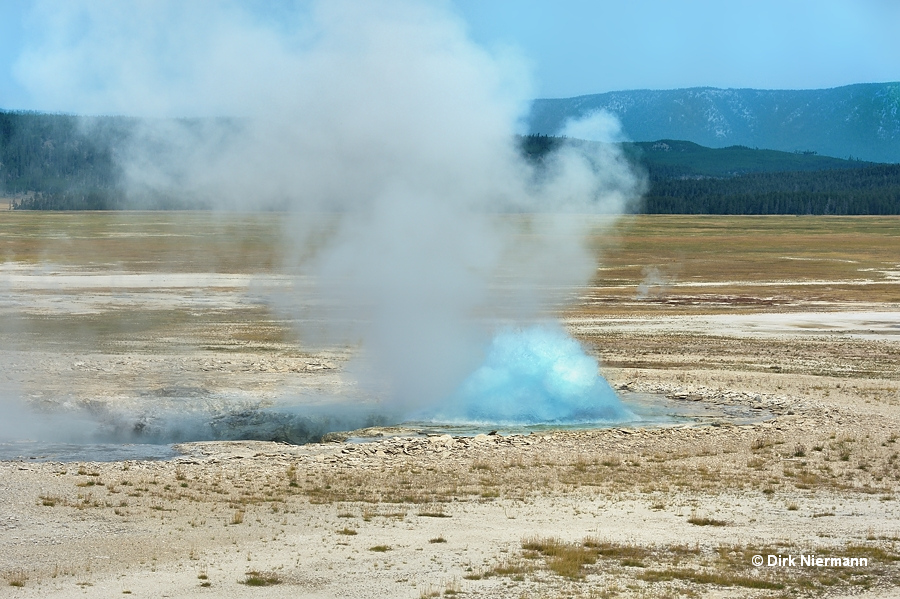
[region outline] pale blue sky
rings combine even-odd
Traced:
[[[501,42],[519,45],[534,64],[538,96],[564,97],[626,89],[668,89],[701,86],[782,89],[805,89],[831,87],[854,83],[900,81],[900,2],[893,0],[635,0],[609,1],[569,0],[456,0],[478,42],[489,45]]]
[[[604,0],[450,0],[453,9],[467,22],[472,39],[490,49],[513,48],[530,63],[535,97],[564,97],[624,89],[667,89],[699,86],[808,89],[875,81],[900,81],[900,0]],[[13,75],[12,66],[39,23],[27,18],[34,0],[0,0],[0,108],[30,109],[35,103]],[[258,10],[267,10],[271,3],[246,0]]]

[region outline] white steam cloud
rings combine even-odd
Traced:
[[[608,143],[614,143],[627,141],[621,123],[616,116],[606,110],[599,110],[590,113],[579,119],[571,119],[564,124],[561,131],[562,135],[576,139]]]
[[[285,308],[316,305],[331,341],[359,343],[366,366],[358,374],[403,411],[444,399],[482,359],[488,339],[500,320],[532,321],[545,316],[562,294],[590,280],[596,260],[583,243],[590,224],[581,214],[618,214],[639,194],[640,183],[614,146],[565,147],[536,166],[520,157],[515,136],[517,125],[530,103],[527,70],[514,53],[491,53],[468,40],[465,25],[446,3],[409,0],[354,1],[336,0],[277,4],[276,15],[262,3],[150,0],[71,0],[38,4],[33,42],[16,69],[41,109],[143,117],[134,136],[118,150],[129,194],[136,199],[157,193],[200,201],[221,209],[286,207],[296,263],[299,290]],[[602,123],[572,124],[570,136],[592,127],[615,133],[615,123],[601,114]]]

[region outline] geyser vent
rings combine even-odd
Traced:
[[[522,330],[507,330],[496,335],[489,348],[483,365],[467,378],[456,392],[444,402],[427,413],[418,415],[421,420],[451,424],[504,425],[577,424],[620,422],[634,419],[634,415],[625,408],[611,387],[599,373],[597,361],[585,353],[581,345],[558,327],[535,326]]]

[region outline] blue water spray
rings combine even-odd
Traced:
[[[501,331],[492,341],[483,364],[465,380],[456,392],[426,414],[419,415],[432,422],[498,425],[576,424],[620,422],[633,419],[634,415],[624,407],[615,392],[599,373],[597,361],[586,354],[580,344],[559,327],[534,326],[526,329]]]

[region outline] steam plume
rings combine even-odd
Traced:
[[[614,146],[565,147],[537,167],[521,159],[514,137],[531,94],[524,62],[511,53],[491,53],[469,41],[463,23],[446,4],[411,0],[364,1],[332,0],[280,5],[278,17],[261,13],[254,3],[76,0],[40,3],[34,18],[39,27],[34,44],[21,58],[17,71],[43,109],[143,117],[127,143],[116,149],[131,199],[173,195],[222,209],[287,207],[294,260],[285,266],[298,275],[297,293],[279,304],[312,322],[324,322],[325,341],[360,344],[362,358],[353,371],[402,415],[447,398],[479,363],[499,322],[529,323],[545,316],[573,287],[587,283],[596,265],[583,240],[591,224],[578,214],[619,214],[637,194],[640,184]]]

